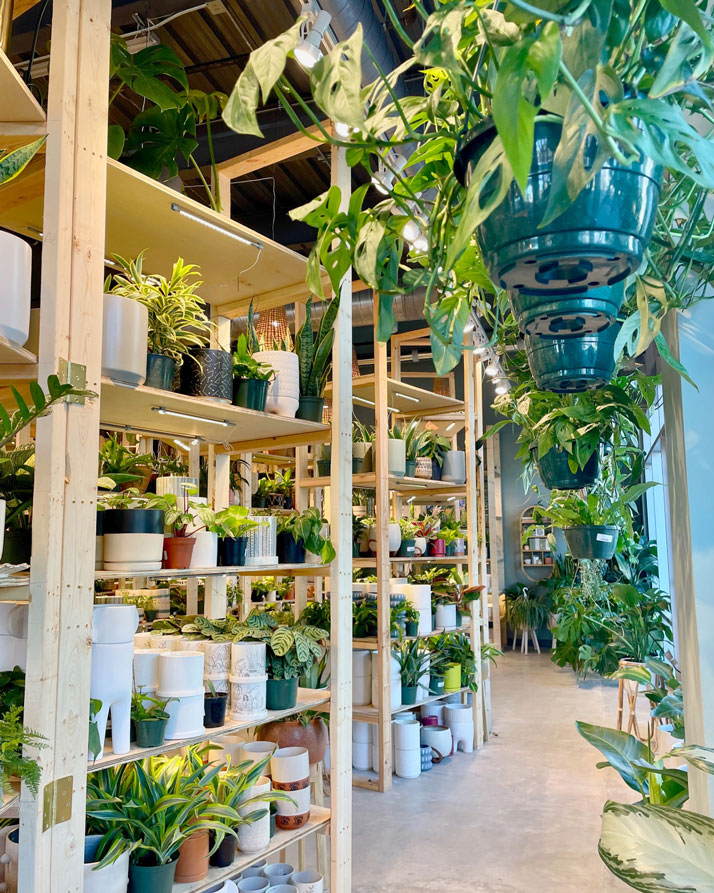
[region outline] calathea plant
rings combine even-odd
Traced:
[[[419,1],[413,7],[423,21],[423,34],[416,44],[405,30],[391,0],[385,0],[385,10],[411,56],[399,67],[361,88],[362,28],[323,57],[308,73],[315,108],[300,96],[283,73],[300,37],[301,19],[286,32],[253,52],[224,109],[224,121],[236,131],[261,136],[255,111],[273,92],[297,128],[318,127],[317,139],[347,148],[348,164],[362,167],[377,181],[385,199],[366,208],[368,184],[355,191],[345,211],[337,187],[292,213],[318,230],[309,263],[308,284],[322,298],[321,263],[335,288],[351,264],[364,282],[379,294],[378,338],[386,340],[394,327],[393,296],[418,287],[425,287],[424,315],[431,327],[435,366],[441,374],[456,364],[461,356],[464,324],[473,304],[496,325],[505,307],[505,294],[495,287],[483,261],[477,231],[510,195],[526,194],[537,126],[554,132],[552,178],[545,209],[536,222],[541,228],[564,213],[606,165],[629,171],[643,166],[651,173],[648,223],[634,236],[641,241],[638,257],[648,242],[658,200],[664,203],[653,247],[643,272],[635,272],[638,262],[619,269],[613,281],[630,273],[625,306],[629,311],[616,348],[637,355],[653,338],[664,357],[670,357],[659,327],[668,307],[689,305],[706,294],[686,275],[691,267],[707,276],[710,210],[703,201],[714,186],[714,155],[706,94],[714,59],[711,21],[691,0],[643,0],[635,5],[603,0],[538,5],[518,0],[496,10],[456,0],[440,3],[432,13]],[[467,133],[479,142],[465,188],[453,170]],[[394,88],[399,77],[412,69],[423,72],[423,94],[400,96]],[[350,138],[333,137],[320,122],[323,115],[350,128]],[[658,172],[667,172],[664,195],[659,199]],[[696,212],[692,216],[676,212],[683,206]]]
[[[265,642],[267,646],[267,663],[268,675],[274,679],[288,679],[297,678],[309,671],[313,664],[321,659],[324,653],[324,644],[329,634],[326,630],[300,623],[289,625],[281,625],[279,621],[272,613],[253,610],[242,624],[237,627],[234,636],[234,641],[252,641]]]

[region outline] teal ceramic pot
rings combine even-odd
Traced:
[[[331,472],[331,460],[327,459],[328,460],[318,460],[317,463],[318,477],[328,477]]]
[[[171,357],[152,353],[147,354],[147,369],[145,382],[145,386],[170,391],[173,389],[173,383],[176,366],[175,360]]]
[[[553,159],[561,137],[562,123],[536,118],[533,158],[525,192],[513,181],[505,198],[476,231],[485,264],[493,281],[509,291],[578,292],[619,282],[639,267],[646,247],[651,237],[660,190],[663,169],[647,156],[625,167],[610,158],[566,210],[554,220],[540,228],[550,196],[553,173]],[[492,121],[485,121],[466,135],[457,149],[453,171],[462,184],[467,186],[481,157],[497,134]],[[586,154],[583,162],[586,167],[594,160]]]
[[[130,862],[129,871],[129,880],[128,893],[171,893],[173,886],[178,854],[177,852],[170,862],[163,865],[140,865]]]
[[[361,474],[364,470],[364,458],[360,457],[352,457],[352,474]]]
[[[540,476],[545,486],[550,489],[577,490],[594,484],[599,475],[599,459],[597,451],[593,453],[582,469],[578,468],[575,472],[571,472],[568,461],[569,454],[564,450],[553,447],[538,460],[535,447],[531,451]]]
[[[609,559],[613,557],[617,546],[619,530],[616,526],[601,526],[592,525],[567,528],[564,531],[566,541],[573,558],[580,560],[585,559],[593,560],[598,559]]]
[[[405,477],[416,477],[416,460],[406,460],[406,468]]]
[[[418,692],[418,686],[408,686],[402,685],[401,689],[402,693],[402,703],[405,705],[412,705],[416,704]]]
[[[566,338],[548,338],[525,335],[525,346],[529,366],[538,388],[561,393],[573,393],[604,386],[611,380],[615,366],[614,347],[620,324],[614,324],[600,333]]]
[[[300,396],[299,401],[299,405],[295,417],[301,419],[318,423],[322,422],[324,403],[324,397],[304,396]]]
[[[415,539],[402,539],[397,555],[401,557],[413,559],[415,552]]]
[[[266,705],[269,710],[282,710],[291,709],[296,706],[298,691],[298,679],[269,679],[267,680],[266,699]]]
[[[589,333],[596,333],[606,328],[615,321],[624,300],[624,281],[611,286],[606,286],[576,293],[565,292],[545,295],[539,292],[515,291],[509,294],[511,306],[520,330],[528,334],[555,337],[565,337]]]
[[[233,403],[238,406],[262,412],[264,412],[268,389],[270,382],[256,379],[235,379],[233,383]]]

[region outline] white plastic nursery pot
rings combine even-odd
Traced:
[[[206,531],[202,531],[197,533],[192,534],[195,544],[189,563],[189,568],[213,568],[217,567],[218,557],[218,534]]]
[[[129,858],[129,852],[124,852],[111,864],[95,871],[98,862],[90,863],[85,863],[83,878],[83,893],[126,893],[128,884]]]
[[[402,778],[409,779],[418,777],[421,773],[421,753],[420,746],[413,750],[405,750],[395,749],[394,771],[397,776]]]
[[[231,667],[231,642],[217,642],[206,640],[202,644],[202,649],[204,653],[204,678],[220,675],[229,675]]]
[[[246,533],[245,565],[255,567],[276,565],[278,561],[276,544],[277,536],[277,518],[273,516],[256,516],[250,515],[250,520],[257,521],[262,525]]]
[[[397,439],[389,437],[388,442],[388,470],[389,474],[400,477],[406,476],[406,446],[404,440]]]
[[[265,408],[268,413],[294,418],[299,404],[299,361],[297,356],[294,352],[269,350],[259,351],[253,354],[255,360],[259,363],[269,364],[275,371],[275,375],[269,385]]]
[[[31,296],[32,251],[29,244],[19,237],[6,232],[0,232],[0,267],[3,272],[3,290],[2,313],[0,317],[0,333],[15,345],[21,347],[26,343],[29,335]]]
[[[257,853],[266,849],[270,841],[270,815],[267,814],[253,823],[242,823],[238,825],[238,849],[246,853]],[[257,795],[269,792],[271,788],[270,778],[262,775],[253,787],[247,789],[241,800],[246,801]],[[258,810],[260,805],[255,806],[239,807],[238,811],[241,816],[245,817]],[[248,877],[245,871],[242,877]]]
[[[202,651],[168,651],[161,654],[159,658],[159,690],[169,697],[176,697],[184,695],[194,695],[200,691],[203,695],[203,678],[204,656]]]
[[[130,721],[134,650],[133,637],[129,642],[110,644],[94,642],[92,646],[90,692],[90,698],[101,701],[101,706],[96,716],[96,720],[101,746],[100,757],[103,752],[108,716],[111,711],[112,727],[112,749],[115,754],[129,753],[131,725]]]
[[[438,605],[436,609],[436,615],[435,624],[436,628],[456,628],[456,607],[453,603],[446,605]]]
[[[431,595],[431,586],[428,584],[410,584],[402,588],[409,603],[419,612],[419,616],[418,635],[424,635],[429,634],[432,630]]]
[[[392,726],[395,748],[402,750],[412,750],[420,747],[420,736],[421,724],[415,720],[410,720],[403,722],[394,722]]]
[[[146,378],[148,331],[148,308],[140,302],[128,297],[112,294],[104,294],[103,303],[102,348],[102,375],[118,383],[135,387],[143,384]]]
[[[263,677],[266,673],[266,643],[244,642],[232,642],[231,649],[231,672],[233,676],[243,679],[251,677]]]
[[[466,480],[466,467],[465,452],[461,450],[449,450],[444,455],[441,477],[442,481],[459,484],[464,484]]]
[[[135,646],[133,662],[134,678],[134,689],[137,690],[157,689],[159,684],[159,657],[163,652],[159,649],[141,648],[137,650]]]
[[[247,761],[254,765],[262,761],[267,757],[272,755],[277,749],[277,743],[268,741],[255,741],[244,743],[241,748],[240,755],[240,762]],[[269,762],[265,769],[265,774],[269,776],[270,766]]]
[[[371,740],[371,723],[360,721],[353,721],[352,726],[352,738],[353,744],[363,742],[369,743]]]
[[[266,701],[267,689],[267,674],[261,677],[257,676],[243,678],[231,675],[229,678],[231,691],[230,696],[230,719],[240,722],[260,719],[267,715]]]
[[[95,605],[93,609],[92,642],[96,644],[108,644],[133,643],[136,630],[139,622],[138,611],[135,605]]]
[[[165,708],[169,716],[166,726],[165,740],[174,740],[195,737],[203,734],[205,730],[203,725],[204,711],[204,691],[202,687],[199,693],[180,696],[158,689],[157,696],[162,699],[175,698],[167,703]]]
[[[310,773],[309,754],[307,748],[298,746],[277,749],[271,758],[271,775],[274,781],[281,784],[296,782],[300,782],[308,778]]]

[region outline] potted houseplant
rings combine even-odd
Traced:
[[[356,558],[360,556],[363,542],[368,526],[367,519],[353,514],[352,519],[353,551],[353,557]]]
[[[3,499],[4,517],[4,538],[1,550],[3,563],[18,565],[30,563],[32,548],[32,511],[34,491],[34,480],[35,450],[34,443],[6,451],[0,451],[0,495]]]
[[[353,472],[354,470],[354,460],[362,460],[361,466],[355,473],[371,470],[371,461],[368,468],[368,455],[371,459],[371,452],[375,434],[374,429],[353,418],[352,436]]]
[[[211,348],[205,347],[192,347],[185,356],[180,368],[180,392],[190,396],[199,397],[222,403],[231,403],[233,399],[233,358],[230,351],[219,348]]]
[[[320,713],[313,711],[303,711],[293,716],[285,717],[271,722],[265,723],[258,727],[257,734],[258,740],[276,742],[279,748],[291,747],[295,746],[304,747],[308,750],[310,764],[313,765],[324,761],[328,740],[328,732],[327,727]]]
[[[236,349],[233,354],[233,401],[235,405],[259,411],[264,413],[269,383],[273,375],[273,369],[267,364],[258,362],[249,351],[246,335],[242,333],[238,338]]]
[[[259,340],[255,327],[252,300],[249,307],[246,330],[247,350],[257,363],[271,367],[274,374],[269,384],[265,407],[268,413],[294,418],[299,405],[300,383],[300,374],[298,356],[292,351],[292,341],[288,330],[280,339],[271,336],[270,340],[262,334]]]
[[[413,519],[409,517],[400,517],[399,522],[401,541],[398,552],[399,557],[409,558],[413,558],[415,554],[415,543],[417,534],[419,530],[418,523]]]
[[[446,438],[441,436],[435,431],[427,429],[421,442],[419,452],[419,457],[423,459],[427,459],[431,461],[431,474],[428,476],[435,480],[441,480],[441,470],[446,452],[450,450],[450,443]],[[417,462],[417,473],[419,473],[419,462]],[[421,476],[426,476],[426,468]]]
[[[323,564],[328,564],[335,558],[335,551],[329,539],[325,539],[322,535],[322,530],[327,522],[322,516],[319,508],[312,506],[301,513],[295,512],[280,516],[278,520],[277,549],[280,564],[297,564],[304,563],[306,551],[319,556]]]
[[[132,693],[131,710],[131,717],[138,747],[157,747],[164,743],[165,728],[170,715],[165,708],[170,699],[161,699],[139,692]]]
[[[405,427],[403,433],[403,437],[405,444],[405,454],[406,458],[405,477],[416,477],[418,461],[421,454],[421,450],[427,436],[426,431],[421,429],[421,422],[417,419],[413,419]]]
[[[148,307],[137,299],[137,291],[122,275],[116,276],[113,285],[111,273],[105,280],[104,287],[102,329],[102,375],[120,384],[135,387],[144,383],[147,372],[147,353],[149,318]]]
[[[218,566],[243,566],[245,561],[245,554],[248,532],[260,526],[262,522],[256,520],[250,516],[250,511],[246,506],[232,505],[215,513],[214,525],[219,535]]]
[[[516,633],[522,630],[524,635],[531,633],[536,636],[540,628],[547,624],[550,614],[550,600],[547,593],[536,586],[530,587],[520,584],[506,591],[506,622],[513,631],[515,643]]]
[[[194,523],[197,516],[212,524],[213,512],[206,506],[191,502],[188,491],[181,496],[171,493],[160,496],[151,496],[147,502],[150,508],[160,509],[164,517],[165,525],[174,535],[165,536],[163,545],[164,557],[163,566],[167,568],[190,568],[191,559],[197,540],[190,534],[189,529]]]
[[[23,755],[23,747],[44,748],[46,739],[23,725],[23,708],[18,704],[5,708],[3,705],[3,711],[0,715],[0,740],[3,744],[0,748],[0,792],[16,791],[19,797],[20,782],[24,782],[33,795],[37,794],[41,776],[41,769],[36,760]]]
[[[181,366],[186,355],[192,348],[203,348],[207,342],[211,329],[203,300],[195,293],[201,283],[200,274],[195,265],[185,264],[181,258],[175,262],[169,279],[159,275],[144,276],[142,269],[144,251],[133,260],[127,260],[115,254],[114,260],[122,272],[115,275],[112,293],[132,298],[148,309],[148,353],[145,385],[171,391],[176,368]]]
[[[388,431],[388,470],[389,474],[397,477],[404,477],[406,473],[406,444],[404,438],[404,431],[399,425],[395,424]]]
[[[320,446],[317,455],[319,458],[316,459],[317,471],[317,477],[329,477],[331,470],[331,444],[325,444]]]
[[[353,638],[373,638],[377,636],[378,626],[378,613],[376,600],[359,599],[353,603]]]
[[[228,700],[228,692],[217,692],[214,684],[210,679],[206,679],[205,684],[208,689],[204,696],[204,726],[207,728],[218,728],[225,724],[226,711]]]
[[[431,661],[435,658],[423,642],[417,640],[401,642],[394,650],[394,654],[398,662],[401,681],[402,703],[406,705],[414,705],[417,701],[419,683],[423,676],[429,673]]]
[[[155,571],[161,569],[164,537],[165,516],[162,507],[151,505],[147,497],[142,496],[135,487],[103,497],[104,569],[116,572]]]
[[[113,434],[105,438],[99,451],[99,477],[111,479],[121,490],[133,485],[144,492],[153,473],[154,459],[153,454],[147,453],[141,454],[121,443],[117,434]]]
[[[332,349],[334,338],[334,323],[339,307],[339,297],[332,298],[314,335],[311,322],[312,295],[305,304],[305,320],[295,338],[295,351],[298,357],[300,374],[300,397],[296,417],[321,423],[324,405],[324,391],[332,365]]]
[[[419,611],[412,604],[406,604],[404,608],[405,634],[408,637],[416,637],[418,634],[418,629],[420,617]]]

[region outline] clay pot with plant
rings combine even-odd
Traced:
[[[207,529],[213,524],[214,512],[206,506],[191,502],[189,494],[187,490],[181,497],[171,493],[153,496],[148,499],[147,507],[161,510],[164,514],[165,525],[174,534],[164,537],[164,555],[163,568],[190,568],[192,554],[197,541],[189,534],[189,527],[195,523],[197,516]]]
[[[327,727],[321,714],[314,711],[303,711],[293,716],[263,724],[257,728],[257,736],[258,740],[274,742],[281,748],[297,746],[304,747],[308,750],[310,764],[314,765],[323,761],[328,743],[328,734]]]

